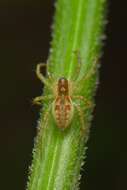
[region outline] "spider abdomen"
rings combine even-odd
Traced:
[[[53,103],[52,111],[53,113],[54,118],[58,127],[62,129],[64,129],[68,127],[72,119],[74,110],[73,107],[73,105],[70,97],[66,96],[61,96],[57,97]]]

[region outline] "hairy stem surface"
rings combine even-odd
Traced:
[[[70,80],[76,80],[75,86],[80,89],[78,95],[83,96],[88,100],[94,104],[93,95],[94,97],[98,75],[98,58],[100,54],[102,31],[103,33],[105,6],[105,0],[58,0],[56,3],[56,10],[54,18],[52,39],[47,68],[50,73],[53,74],[56,80],[61,77],[65,77]],[[63,131],[58,128],[54,120],[51,110],[51,101],[47,101],[47,103],[43,104],[43,112],[41,109],[38,125],[38,131],[33,152],[33,159],[28,183],[27,190],[71,190],[78,189],[80,174],[80,170],[85,156],[86,144],[89,133],[82,132],[82,126],[78,110],[75,110],[72,122],[68,129]],[[85,126],[89,129],[91,118],[92,108],[83,109],[85,105],[81,103],[80,107],[83,111]],[[92,68],[95,72],[86,80],[82,79],[83,76],[90,72]],[[45,95],[49,95],[49,90],[45,88]],[[81,61],[77,60],[76,53],[77,51]],[[81,65],[80,72],[78,72],[79,61]],[[77,99],[77,104],[80,102]]]

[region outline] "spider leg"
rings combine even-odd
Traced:
[[[84,113],[80,106],[75,103],[76,104],[74,104],[79,114],[81,125],[81,134],[87,134],[88,133],[88,129],[86,125],[85,126],[84,117]]]
[[[55,78],[53,74],[51,73],[53,72],[48,71],[48,68],[47,70],[47,73],[48,77],[51,81],[55,81]],[[49,60],[47,60],[47,62],[46,66],[47,64],[47,69],[49,65],[51,64]]]
[[[52,105],[50,105],[45,113],[44,118],[44,122],[46,122],[48,118],[50,111]]]
[[[74,50],[76,51],[73,51],[74,55],[75,55],[77,60],[77,63],[76,74],[77,72],[76,77],[73,79],[76,80],[75,78],[77,78],[79,75],[81,67],[81,59],[80,52],[78,50]]]
[[[47,127],[47,123],[49,119],[49,117],[48,117],[50,112],[51,106],[52,105],[50,105],[45,112],[43,119],[40,120],[38,124],[37,131],[37,132],[39,135],[43,135],[44,134],[40,131],[46,128]]]
[[[92,77],[96,72],[97,70],[97,60],[99,59],[96,58],[93,63],[93,64],[90,69],[86,74],[87,75],[85,75],[80,79],[75,82],[79,84],[83,81],[85,81]]]
[[[81,59],[80,52],[77,50],[73,51],[73,52],[75,55],[79,64],[78,66],[80,67],[82,62],[81,63]]]
[[[91,108],[93,105],[93,103],[83,96],[75,95],[71,97],[74,99],[79,99],[84,102],[87,106],[87,108]]]
[[[49,95],[45,96],[39,96],[34,98],[32,102],[34,106],[36,103],[37,105],[41,105],[43,100],[44,101],[45,101],[53,99],[53,95]]]
[[[36,74],[37,76],[41,81],[43,83],[51,89],[52,88],[47,78],[46,79],[42,73],[41,74],[41,69],[42,67],[46,67],[46,64],[44,63],[39,63],[36,68]],[[48,72],[48,74],[50,77],[48,78],[51,78],[51,76]]]

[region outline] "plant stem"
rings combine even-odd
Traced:
[[[77,95],[82,95],[87,99],[94,103],[93,97],[95,93],[97,78],[98,78],[97,65],[97,60],[100,54],[102,32],[103,32],[105,10],[105,0],[58,0],[56,3],[56,10],[53,27],[53,38],[49,56],[48,71],[57,79],[61,77],[66,77],[69,81],[76,79],[77,81],[76,85],[80,87],[80,93]],[[43,112],[41,109],[38,125],[38,130],[33,153],[33,159],[28,183],[27,190],[71,190],[78,189],[79,183],[81,165],[83,165],[85,156],[86,144],[89,133],[83,132],[82,134],[82,127],[79,116],[78,111],[75,110],[73,120],[69,128],[63,131],[58,128],[50,110],[52,104],[48,100],[47,103],[43,104]],[[89,129],[91,118],[92,108],[84,110],[84,118],[86,127]],[[92,69],[94,64],[95,73],[86,81],[80,79]],[[78,66],[79,64],[74,51],[78,52],[81,59],[81,66],[80,73],[78,73]],[[49,92],[46,87],[44,94],[48,96]],[[81,109],[84,109],[84,104],[81,104]]]

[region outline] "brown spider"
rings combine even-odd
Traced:
[[[76,108],[79,114],[82,127],[83,130],[85,126],[84,121],[84,116],[83,111],[79,104],[76,104],[75,100],[77,99],[85,102],[88,108],[92,106],[92,103],[85,98],[84,96],[76,95],[76,94],[78,87],[76,86],[80,85],[81,80],[85,81],[92,76],[95,72],[95,65],[97,64],[93,64],[92,68],[90,70],[78,83],[75,81],[71,81],[69,80],[65,77],[61,77],[56,80],[48,73],[48,78],[45,78],[41,72],[41,67],[45,67],[46,65],[45,63],[41,63],[37,65],[36,72],[38,78],[51,90],[52,94],[45,96],[41,96],[34,98],[33,103],[36,104],[40,104],[45,101],[50,100],[52,100],[51,106],[49,106],[48,114],[50,110],[52,114],[56,123],[57,127],[64,130],[70,126],[72,119],[74,116],[74,109]]]

